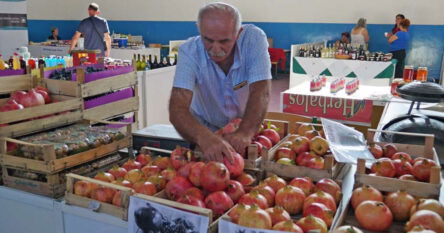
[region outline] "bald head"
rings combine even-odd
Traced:
[[[216,21],[227,26],[231,26],[236,33],[240,30],[242,22],[240,12],[233,6],[226,3],[218,2],[210,3],[201,8],[198,15],[197,24],[200,32],[205,21]]]

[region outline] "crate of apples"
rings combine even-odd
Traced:
[[[333,232],[344,232],[343,229],[353,229],[357,232],[422,232],[433,233],[444,232],[444,205],[435,199],[425,199],[416,197],[404,191],[387,192],[383,192],[371,186],[366,185],[356,188],[353,192],[347,207],[338,219],[340,220],[335,224]]]
[[[339,204],[342,197],[341,187],[333,180],[326,178],[314,183],[311,178],[306,177],[294,178],[288,182],[282,178],[274,175],[265,179],[258,185],[252,188],[250,192],[243,195],[238,199],[236,206],[226,214],[232,222],[241,226],[258,229],[272,230],[303,233],[312,230],[317,230],[322,233],[326,233],[331,226]]]

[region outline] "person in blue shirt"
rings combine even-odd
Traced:
[[[393,58],[398,60],[397,61],[395,72],[395,78],[402,78],[406,55],[406,51],[408,47],[408,45],[410,41],[410,36],[408,30],[408,29],[410,25],[410,21],[408,19],[404,19],[399,23],[399,27],[400,31],[396,32],[393,36],[388,37],[388,41],[390,44],[390,51],[393,55]]]
[[[169,105],[170,121],[184,138],[197,145],[206,157],[210,160],[222,161],[225,156],[231,161],[231,152],[235,150],[243,155],[264,118],[268,106],[271,83],[271,66],[266,35],[262,30],[253,25],[242,25],[240,13],[235,7],[225,3],[210,3],[199,10],[197,26],[201,35],[189,39],[179,48],[178,61]],[[239,117],[243,119],[238,129],[233,133],[223,137],[216,135],[214,131],[224,126],[231,120]],[[238,98],[239,89],[245,89],[248,93],[248,98]]]

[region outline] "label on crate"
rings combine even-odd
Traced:
[[[209,223],[209,218],[204,216],[180,210],[136,197],[132,196],[130,198],[130,203],[128,213],[128,233],[140,233],[159,232],[166,233],[183,232],[204,233],[208,233]]]
[[[241,226],[233,223],[222,218],[219,220],[218,227],[218,232],[221,233],[282,233],[282,231],[267,230],[261,229],[250,228]]]
[[[334,156],[336,161],[344,163],[351,163],[356,164],[358,158],[368,160],[374,160],[374,158],[370,151],[368,150],[365,138],[363,134],[353,128],[334,121],[323,118],[321,119],[322,123],[323,129],[331,151]]]

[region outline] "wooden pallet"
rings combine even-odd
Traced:
[[[432,168],[431,173],[430,182],[428,183],[424,182],[400,180],[396,178],[392,178],[377,176],[371,176],[366,173],[365,160],[359,159],[355,178],[356,184],[361,185],[363,184],[372,186],[379,190],[389,192],[404,190],[416,196],[429,197],[435,198],[439,197],[442,181],[441,172],[441,168],[438,166]],[[436,152],[434,148],[434,135],[428,134],[423,134],[385,131],[368,130],[367,141],[370,143],[375,143],[381,146],[389,143],[385,142],[374,142],[374,136],[376,132],[403,135],[417,137],[425,137],[425,144],[423,145],[395,144],[400,152],[406,152],[410,154],[412,158],[423,157],[434,160],[439,165],[440,163]]]
[[[95,212],[104,213],[120,218],[123,220],[127,220],[128,216],[129,198],[133,193],[133,190],[129,188],[105,182],[87,177],[76,175],[71,173],[66,175],[67,177],[65,200],[66,204],[78,206],[90,209]],[[121,207],[110,204],[97,201],[90,198],[79,196],[74,194],[74,186],[75,182],[80,180],[85,181],[96,184],[101,186],[110,188],[121,191],[121,201],[122,205]]]
[[[126,125],[126,136],[122,139],[113,142],[109,144],[103,145],[93,149],[66,157],[57,159],[55,152],[54,145],[34,144],[10,138],[0,138],[0,164],[23,169],[51,174],[97,159],[118,151],[121,149],[130,147],[132,144],[131,127],[131,123],[119,122],[112,122],[97,120],[95,122],[110,124],[122,124]],[[43,155],[44,161],[20,157],[6,152],[6,142],[11,142],[20,145],[24,145],[36,148],[36,151],[40,151]]]

